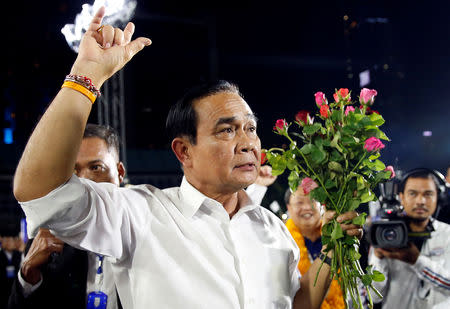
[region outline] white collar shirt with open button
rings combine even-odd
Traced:
[[[299,253],[297,246],[281,220],[268,210],[258,205],[254,205],[244,191],[239,192],[240,209],[231,219],[221,204],[197,191],[184,177],[180,187],[160,190],[148,185],[141,185],[128,188],[118,188],[106,183],[99,184],[73,176],[67,183],[42,198],[20,204],[26,214],[31,234],[39,226],[49,227],[59,237],[71,245],[112,257],[115,261],[112,266],[117,287],[124,308],[280,308],[291,308],[294,296],[299,287],[300,275],[297,268]]]

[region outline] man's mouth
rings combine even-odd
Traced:
[[[253,171],[256,167],[257,166],[253,163],[246,163],[244,164],[238,165],[234,168],[240,169],[238,170],[249,171]]]

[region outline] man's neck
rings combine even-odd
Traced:
[[[299,228],[300,232],[301,232],[302,236],[307,238],[313,242],[314,242],[321,237],[320,229],[320,225],[316,228],[311,229],[303,228]]]
[[[409,225],[410,228],[412,232],[421,232],[425,230],[427,226],[430,221],[430,218],[427,219],[423,221],[415,220],[410,218]]]

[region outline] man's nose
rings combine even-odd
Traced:
[[[254,151],[256,147],[256,138],[248,136],[246,133],[247,132],[242,131],[239,135],[239,139],[237,147],[237,151],[239,152],[243,152],[245,153]]]

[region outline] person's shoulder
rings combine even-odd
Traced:
[[[444,222],[438,220],[434,220],[433,222],[433,226],[436,232],[440,233],[441,234],[445,234],[448,236],[450,236],[450,224],[448,224]],[[450,240],[450,237],[449,238]]]
[[[284,224],[282,220],[274,213],[268,209],[262,206],[258,205],[255,210],[260,214],[263,220],[271,225],[282,226],[284,226]]]

